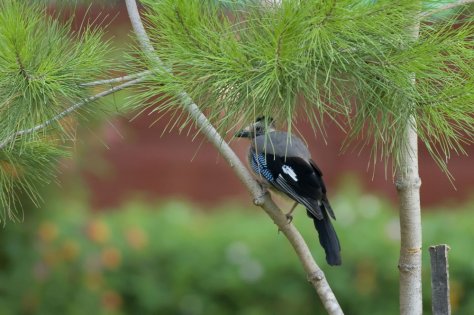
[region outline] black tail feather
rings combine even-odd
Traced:
[[[318,219],[312,215],[308,210],[307,212],[308,216],[309,216],[313,219],[315,228],[318,232],[319,237],[319,241],[325,252],[326,256],[326,260],[329,265],[333,266],[337,265],[341,265],[341,250],[339,240],[326,210],[323,205],[320,210],[323,214],[323,219]]]

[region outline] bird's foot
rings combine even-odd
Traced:
[[[285,216],[287,220],[287,224],[290,224],[291,223],[293,219],[293,215],[291,213],[287,213],[286,215],[285,213]]]
[[[291,223],[293,219],[293,215],[292,214],[294,210],[298,204],[299,203],[295,202],[289,212],[288,211],[285,215],[287,219],[287,224],[290,224]]]
[[[291,223],[293,219],[293,217],[291,213],[287,213],[286,215],[285,213],[286,220],[287,218],[287,223],[285,224],[291,224]],[[278,228],[278,233],[282,232],[282,229],[280,228]]]

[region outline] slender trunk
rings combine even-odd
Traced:
[[[406,145],[403,149],[402,157],[397,172],[396,186],[398,193],[400,208],[400,215],[401,243],[399,264],[398,266],[400,274],[400,315],[422,315],[421,254],[422,241],[421,224],[420,197],[420,188],[421,182],[418,172],[418,156],[416,124],[414,117],[412,116],[406,130]]]
[[[396,172],[396,187],[398,192],[401,242],[400,248],[399,269],[399,277],[400,315],[422,315],[422,283],[421,274],[422,262],[421,257],[422,239],[420,193],[421,181],[418,170],[418,140],[416,118],[412,114],[409,118],[405,128],[405,138]],[[420,23],[421,2],[418,1],[419,10],[414,13],[414,22],[408,31],[413,41],[417,41],[419,37]],[[414,73],[408,78],[413,86],[416,84],[416,77]]]

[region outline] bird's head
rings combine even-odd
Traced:
[[[267,132],[270,132],[276,129],[274,127],[274,122],[273,118],[269,117],[261,116],[256,119],[255,123],[253,123],[245,128],[236,133],[235,137],[249,138],[251,139],[261,135],[263,135]]]

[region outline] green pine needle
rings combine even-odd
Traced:
[[[39,188],[51,182],[54,178],[54,174],[57,164],[59,158],[69,155],[63,149],[53,146],[44,141],[43,142],[17,143],[5,150],[0,150],[0,220],[4,222],[8,219],[15,221],[19,218],[17,209],[21,209],[22,198],[27,197],[37,206],[41,200],[41,195],[37,192]]]
[[[408,31],[416,21],[420,7],[418,1],[404,0],[357,1],[351,0],[325,1],[283,0],[280,6],[261,2],[252,2],[231,11],[219,1],[211,2],[195,0],[146,1],[148,30],[158,56],[173,70],[174,75],[156,70],[155,75],[143,83],[135,100],[142,107],[155,101],[164,102],[155,110],[162,111],[175,110],[181,107],[179,92],[186,91],[222,132],[226,132],[240,122],[249,122],[259,115],[270,115],[287,124],[290,131],[296,117],[306,116],[315,130],[324,131],[324,120],[345,121],[341,125],[348,133],[347,143],[355,142],[371,146],[372,162],[393,160],[396,166],[405,143],[405,130],[412,115],[416,120],[419,137],[439,164],[445,170],[445,162],[452,152],[463,153],[463,146],[474,141],[473,106],[473,35],[474,25],[472,17],[462,17],[461,13],[438,16],[421,25],[419,40],[413,41]],[[133,57],[137,68],[153,68],[153,62],[139,53]],[[429,8],[437,1],[424,1],[424,7]],[[416,76],[416,86],[411,82]]]
[[[105,58],[109,50],[108,43],[103,39],[101,30],[85,26],[77,33],[71,33],[71,22],[61,23],[47,14],[44,5],[32,4],[27,1],[5,0],[0,3],[0,139],[5,139],[11,134],[21,130],[27,129],[44,122],[51,118],[87,95],[87,91],[79,84],[94,80],[103,75],[109,64]],[[32,133],[20,141],[32,141],[39,133]],[[54,127],[61,129],[61,125],[57,123]]]
[[[52,179],[59,158],[67,154],[62,148],[48,140],[52,137],[70,138],[71,127],[62,119],[36,132],[22,134],[15,139],[10,136],[45,123],[74,104],[88,96],[90,91],[80,85],[101,78],[108,69],[109,63],[106,58],[109,51],[108,43],[103,38],[101,29],[89,27],[85,22],[78,32],[73,32],[71,22],[61,23],[46,12],[46,6],[36,1],[4,0],[0,1],[0,142],[2,146],[0,150],[0,219],[4,222],[8,219],[16,220],[24,198],[29,198],[36,206],[42,200],[37,190]]]

